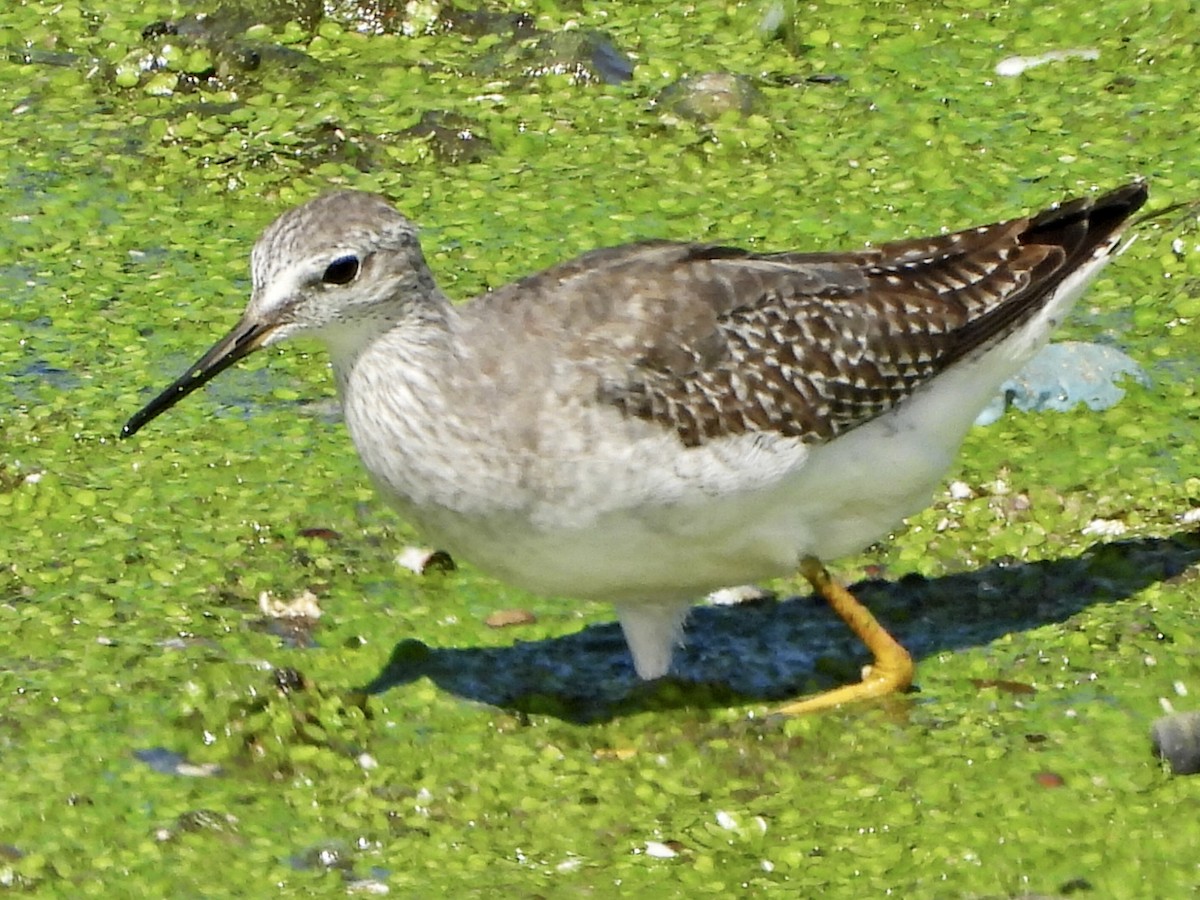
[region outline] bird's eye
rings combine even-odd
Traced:
[[[358,257],[354,255],[346,255],[336,259],[328,265],[322,276],[322,282],[329,285],[345,285],[354,280],[358,274],[360,267],[360,262]]]

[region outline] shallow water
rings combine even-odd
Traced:
[[[918,656],[919,694],[786,723],[767,715],[778,699],[855,677],[862,652],[793,581],[773,585],[783,602],[697,611],[672,685],[638,686],[608,607],[530,597],[460,569],[418,578],[392,562],[417,537],[378,502],[327,405],[332,389],[323,354],[303,345],[248,361],[126,443],[114,438],[125,418],[234,322],[248,293],[247,256],[255,235],[277,212],[334,184],[382,191],[422,224],[425,250],[447,292],[462,298],[591,247],[646,237],[719,240],[765,248],[848,246],[995,219],[1145,174],[1157,205],[1196,199],[1193,15],[1186,3],[824,4],[802,8],[777,40],[759,34],[767,4],[538,4],[527,23],[367,36],[329,22],[235,27],[193,43],[141,33],[192,8],[152,2],[133,15],[66,3],[16,5],[0,24],[0,94],[9,122],[0,138],[0,374],[0,601],[0,882],[71,894],[255,895],[388,889],[400,895],[629,893],[1009,896],[1090,890],[1103,897],[1186,896],[1198,886],[1194,809],[1200,781],[1170,777],[1150,754],[1147,728],[1164,704],[1196,706],[1196,536],[1200,243],[1194,214],[1151,225],[1090,291],[1061,336],[1119,347],[1151,375],[1105,412],[1011,414],[971,435],[947,491],[891,541],[836,566]],[[748,77],[755,93],[710,121],[657,101],[681,77],[715,71]],[[552,35],[595,29],[635,64],[630,80],[590,78],[526,28]],[[263,591],[286,602],[309,589],[323,613],[302,640],[259,611]],[[417,126],[429,112],[451,113],[476,142],[457,153]],[[1003,77],[994,68],[1006,58],[1081,47],[1100,51]],[[528,609],[536,621],[500,630],[483,624],[494,609]]]

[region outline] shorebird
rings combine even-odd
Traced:
[[[789,704],[781,712],[801,713],[906,689],[914,675],[912,658],[852,594],[830,576],[822,561],[860,551],[927,505],[975,417],[1002,384],[1045,342],[1086,286],[1118,250],[1131,216],[1147,199],[1147,185],[1137,180],[1107,193],[1072,200],[1031,215],[960,231],[846,252],[752,252],[723,245],[652,241],[596,250],[456,306],[442,293],[424,259],[415,225],[380,196],[343,189],[286,211],[266,229],[252,250],[252,298],[237,326],[124,425],[125,437],[255,349],[303,334],[319,338],[329,350],[347,429],[367,470],[385,498],[437,545],[498,578],[540,594],[612,601],[640,677],[653,679],[667,672],[691,602],[715,589],[800,571],[866,645],[875,659],[860,681]]]

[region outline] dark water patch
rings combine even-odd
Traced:
[[[80,377],[72,371],[54,366],[43,360],[36,359],[13,371],[13,395],[19,403],[35,403],[46,388],[56,391],[71,391],[80,388],[83,383]]]
[[[190,762],[183,754],[161,747],[152,747],[134,751],[134,757],[155,771],[163,774],[187,777],[209,777],[220,773],[220,767],[210,763],[198,764]]]

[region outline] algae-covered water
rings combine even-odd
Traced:
[[[1123,350],[1149,375],[1110,410],[1010,414],[972,433],[944,491],[903,532],[836,567],[918,657],[918,692],[792,721],[770,715],[778,700],[855,678],[863,652],[797,580],[768,585],[780,600],[697,610],[670,684],[638,685],[609,607],[528,596],[460,567],[416,576],[394,558],[420,538],[376,499],[334,414],[325,356],[306,344],[250,359],[128,441],[115,439],[123,421],[234,322],[248,294],[247,256],[255,236],[277,213],[334,185],[381,191],[421,224],[425,252],[447,292],[462,299],[589,248],[646,237],[719,240],[763,248],[831,248],[980,223],[1145,175],[1155,209],[1199,198],[1196,11],[1190,2],[691,3],[546,2],[456,9],[436,2],[90,3],[10,2],[0,24],[0,550],[0,887],[67,896],[461,895],[963,897],[1186,897],[1200,888],[1200,779],[1176,776],[1151,754],[1148,727],[1160,714],[1200,706],[1198,588],[1200,228],[1188,209],[1148,223],[1082,302],[1061,335]],[[1024,70],[1011,59],[1071,50]]]

